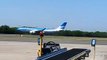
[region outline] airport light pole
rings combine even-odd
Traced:
[[[43,37],[44,35],[42,31],[40,33],[40,56],[42,56],[43,51],[42,53],[42,48],[43,44],[42,46],[43,42]]]
[[[92,39],[91,41],[91,45],[93,48],[93,60],[95,60],[96,50],[96,39]]]

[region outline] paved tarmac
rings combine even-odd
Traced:
[[[37,57],[37,53],[36,52],[38,48],[38,47],[37,43],[31,42],[19,42],[5,41],[0,41],[0,60],[35,60]],[[63,48],[67,48],[68,50],[74,48],[81,48],[90,49],[91,51],[90,55],[87,59],[86,57],[86,60],[93,60],[93,47],[92,47],[88,44],[68,44],[64,43],[64,45],[62,42],[61,47]],[[97,45],[96,48],[96,53],[95,60],[106,60],[107,58],[107,45]]]
[[[71,41],[65,40],[67,41],[63,41],[59,40],[61,41],[55,40],[53,41],[56,42],[66,44],[64,43],[69,44],[91,44],[91,40],[69,40]],[[107,41],[103,40],[97,40],[97,45],[107,45]],[[51,40],[50,39],[50,41],[51,41]],[[47,42],[47,41],[46,40],[46,42]]]
[[[63,36],[44,36],[44,42],[53,41],[58,43],[62,43],[73,44],[90,44],[90,43],[92,39],[96,39],[97,41],[97,45],[107,45],[107,38],[103,38],[91,37],[75,37],[69,36],[71,37]],[[37,40],[39,36],[38,35],[34,36],[36,35],[23,35],[21,36],[17,34],[0,34],[0,41],[12,41],[25,42],[37,42]]]
[[[37,57],[37,49],[39,48],[37,44],[37,40],[38,36],[26,35],[25,36],[15,35],[11,34],[13,35],[7,34],[0,34],[0,60],[35,60]],[[85,59],[87,60],[93,60],[93,56],[94,50],[93,52],[93,47],[91,47],[90,43],[93,38],[87,37],[68,37],[60,36],[62,37],[58,36],[59,37],[55,36],[45,36],[44,38],[44,42],[53,41],[57,43],[60,43],[61,47],[64,48],[70,49],[75,48],[82,48],[89,49],[91,50],[90,57],[88,58]],[[93,39],[97,39],[96,51],[95,60],[107,60],[107,38],[95,38]]]

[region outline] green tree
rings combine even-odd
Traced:
[[[9,31],[10,27],[6,25],[2,25],[0,28],[0,33],[9,33]]]

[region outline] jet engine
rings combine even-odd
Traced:
[[[36,33],[36,31],[31,31],[28,33]]]

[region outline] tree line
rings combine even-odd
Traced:
[[[94,32],[88,32],[77,30],[72,31],[70,30],[66,30],[62,31],[54,33],[54,35],[61,36],[71,36],[84,37],[107,37],[107,32],[102,32],[98,31]]]
[[[65,30],[61,31],[52,33],[47,33],[44,35],[49,35],[62,36],[72,36],[85,37],[107,37],[107,32],[102,32],[98,31],[94,32],[90,32],[77,30],[72,31],[70,30]],[[28,33],[24,33],[19,31],[18,32],[16,27],[10,27],[6,25],[2,25],[1,27],[0,25],[0,33],[3,34],[23,34],[21,33],[25,34],[29,34]]]
[[[18,32],[16,29],[16,27],[10,27],[6,25],[2,25],[1,27],[0,25],[0,33],[3,34],[17,34]]]

